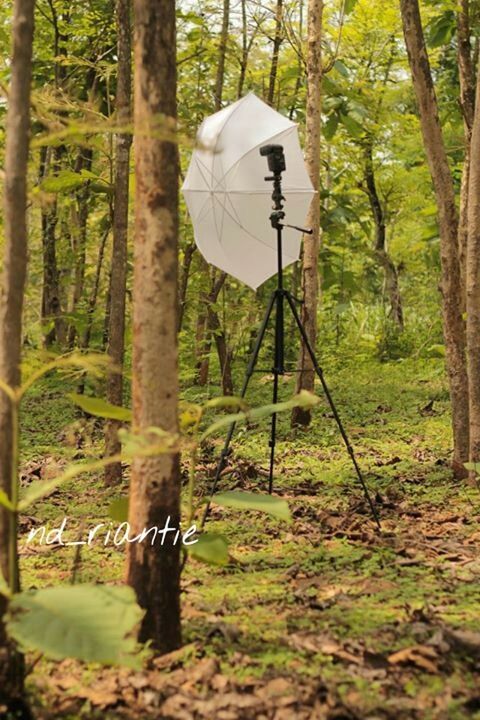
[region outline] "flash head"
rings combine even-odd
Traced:
[[[270,171],[277,175],[286,170],[286,166],[283,146],[278,144],[268,144],[261,147],[259,151],[261,156],[267,157],[268,167]]]

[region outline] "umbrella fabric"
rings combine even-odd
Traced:
[[[271,108],[252,93],[245,97],[204,120],[197,134],[197,142],[182,189],[193,224],[195,240],[200,251],[208,262],[255,289],[277,272],[277,247],[276,232],[270,225],[272,183],[264,181],[265,176],[270,175],[265,157],[260,156],[258,148],[270,142],[284,146],[286,166],[282,179],[282,187],[285,198],[285,223],[303,226],[314,192],[305,165],[298,137],[297,125]],[[301,234],[289,228],[283,228],[283,265],[285,268],[300,257]]]

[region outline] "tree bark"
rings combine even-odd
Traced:
[[[446,352],[447,371],[449,376],[452,411],[453,438],[454,442],[453,467],[456,477],[462,477],[465,473],[463,465],[467,459],[469,444],[468,386],[465,351],[465,329],[462,317],[460,267],[458,252],[458,221],[452,177],[447,158],[438,112],[437,101],[424,39],[418,0],[400,0],[404,34],[415,93],[419,110],[424,145],[435,193],[438,212],[441,250],[441,280],[443,323]]]
[[[215,309],[212,305],[216,301],[227,275],[223,272],[218,279],[215,267],[209,274],[209,267],[202,257],[200,267],[209,276],[210,290],[208,294],[202,294],[201,299],[204,298],[205,308],[199,312],[196,331],[198,367],[198,384],[202,386],[207,384],[209,371],[211,343],[212,336],[214,336],[221,371],[222,387],[230,391],[231,383],[230,354],[226,345],[226,337]],[[224,0],[222,27],[218,52],[215,98],[215,111],[218,112],[222,106],[226,53],[228,36],[230,5],[229,0]],[[232,394],[231,391],[224,394]]]
[[[178,325],[178,332],[182,331],[183,321],[185,314],[188,283],[193,256],[196,248],[195,242],[191,240],[186,247],[183,254],[182,270],[179,285],[179,302]]]
[[[225,63],[227,46],[229,31],[230,5],[230,0],[224,0],[223,5],[222,27],[219,46],[215,90],[215,111],[220,111],[222,104],[223,90],[225,70]]]
[[[460,104],[464,121],[464,140],[465,150],[460,193],[458,241],[462,297],[462,311],[466,310],[466,261],[468,230],[468,196],[470,165],[470,150],[475,101],[475,77],[472,59],[472,49],[470,39],[470,23],[469,0],[461,0],[457,13],[457,56],[460,86]]]
[[[246,0],[241,0],[241,6],[242,28],[241,34],[242,40],[242,49],[240,63],[240,70],[237,94],[240,99],[242,96],[245,82],[248,59],[249,49],[247,35],[247,15]]]
[[[3,273],[0,298],[0,378],[11,387],[19,387],[21,380],[20,367],[21,357],[23,300],[27,268],[27,170],[29,143],[31,77],[32,73],[32,51],[34,20],[34,0],[15,0],[13,10],[13,48],[6,128],[4,207],[4,234],[5,240]],[[0,595],[0,705],[5,704],[13,709],[20,700],[23,690],[23,659],[8,642],[2,620],[5,610],[5,600]],[[15,470],[14,466],[11,406],[4,393],[0,393],[0,487],[10,498],[12,494],[12,476]],[[0,508],[0,561],[3,576],[16,586],[14,590],[19,590],[19,579],[9,577],[8,556],[8,537],[17,536],[17,516]]]
[[[281,45],[283,41],[283,0],[277,0],[275,16],[275,34],[273,40],[272,58],[271,63],[269,79],[269,84],[267,96],[267,102],[271,107],[274,104],[275,92],[278,68],[279,57]]]
[[[72,208],[72,246],[74,257],[74,273],[73,292],[70,305],[70,311],[72,315],[76,312],[84,292],[86,261],[87,227],[89,209],[88,205],[90,193],[89,184],[85,183],[81,189],[76,192],[76,202]],[[93,152],[91,148],[81,148],[76,159],[74,171],[79,173],[83,170],[91,170],[93,158]],[[77,333],[75,321],[71,322],[68,331],[68,347],[73,350]]]
[[[233,395],[233,382],[231,366],[231,352],[228,346],[225,332],[223,328],[214,305],[217,301],[222,288],[225,282],[226,274],[222,272],[218,278],[213,277],[212,282],[212,287],[207,306],[208,307],[207,318],[209,335],[214,337],[219,361],[221,375],[222,391],[224,395]]]
[[[43,276],[41,310],[42,325],[54,325],[45,330],[43,340],[45,347],[49,348],[56,339],[62,344],[65,340],[64,322],[61,316],[61,310],[59,276],[56,253],[57,199],[52,203],[43,205],[41,211],[41,222],[43,265]],[[54,150],[50,147],[42,147],[40,151],[40,183],[48,177],[50,163]]]
[[[322,38],[323,0],[309,0],[308,5],[307,32],[307,89],[305,154],[307,167],[313,187],[318,192],[320,187],[321,100],[322,71],[321,38]],[[317,330],[317,308],[319,292],[318,258],[320,246],[320,200],[318,194],[313,197],[306,225],[313,230],[312,235],[304,235],[303,242],[302,286],[303,292],[302,320],[311,345],[315,349]],[[300,352],[296,385],[296,392],[303,390],[313,391],[315,374],[312,363],[305,345],[302,341]],[[308,426],[312,417],[310,410],[302,408],[294,408],[292,415],[292,425]]]
[[[468,236],[466,260],[466,310],[467,314],[466,327],[469,392],[469,409],[470,437],[469,460],[473,462],[480,462],[480,103],[476,102],[471,138],[471,163],[469,179],[468,206]],[[477,81],[477,98],[480,91],[480,72]]]
[[[175,434],[178,428],[177,273],[178,249],[178,156],[176,142],[165,137],[166,132],[175,133],[176,124],[176,41],[174,0],[134,0],[135,31],[134,114],[136,186],[135,209],[133,336],[133,425],[138,432],[155,425]],[[151,640],[154,648],[165,653],[179,646],[181,641],[180,608],[180,546],[167,534],[165,544],[161,547],[147,543],[131,543],[128,548],[127,577],[146,613],[141,625],[140,640]],[[180,527],[180,467],[178,453],[138,459],[133,463],[129,511],[129,521],[135,534],[153,526],[164,527],[168,518],[171,526]]]
[[[387,251],[386,242],[386,222],[384,210],[377,190],[372,153],[372,146],[369,142],[365,148],[365,183],[374,221],[375,231],[375,237],[374,252],[384,272],[385,284],[385,290],[390,302],[390,315],[401,331],[404,327],[403,308],[399,285],[398,272],[392,259]]]
[[[114,405],[123,405],[123,377],[122,372],[124,356],[127,264],[128,216],[129,186],[129,166],[131,139],[131,132],[119,132],[116,137],[114,202],[113,217],[113,238],[110,283],[109,339],[108,352],[116,371],[108,373],[107,384],[107,400]],[[130,122],[131,91],[131,43],[130,0],[117,0],[116,13],[118,68],[116,104],[116,120],[122,127]],[[105,427],[105,456],[112,456],[120,451],[120,443],[118,439],[119,421],[108,420]],[[105,473],[105,482],[110,485],[119,483],[122,478],[121,462],[107,466]]]

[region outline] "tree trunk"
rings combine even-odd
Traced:
[[[202,386],[206,385],[208,381],[210,352],[213,328],[220,328],[221,324],[215,309],[211,306],[212,302],[211,297],[215,294],[216,272],[214,268],[211,274],[209,295],[201,294],[206,307],[199,312],[196,331],[198,367],[198,384]],[[228,36],[230,5],[229,0],[224,0],[223,11],[222,27],[218,51],[218,57],[215,92],[215,112],[219,111],[222,106],[226,53]],[[215,337],[222,377],[229,374],[229,368],[225,369],[223,363],[228,360],[229,354],[222,352],[223,345]],[[209,266],[202,258],[200,268],[209,275]],[[220,287],[225,280],[225,274],[221,273],[223,277]],[[216,294],[214,302],[218,296],[219,289]]]
[[[267,103],[271,106],[273,106],[274,102],[280,49],[283,39],[283,0],[277,0],[275,16],[275,33],[273,41],[273,46],[269,80],[269,84],[267,96]]]
[[[322,70],[321,46],[323,9],[323,0],[309,0],[308,5],[307,34],[307,95],[306,118],[306,145],[305,150],[307,167],[314,189],[318,192],[320,185],[321,100]],[[310,207],[307,224],[313,231],[312,235],[304,235],[303,242],[302,285],[303,291],[302,321],[311,345],[315,349],[317,329],[317,307],[319,294],[318,258],[320,246],[320,200],[317,194],[313,199]],[[303,390],[313,391],[315,374],[312,363],[304,342],[301,345],[296,386],[296,392]],[[294,408],[292,415],[292,425],[308,426],[311,418],[310,409]]]
[[[73,293],[70,306],[70,311],[72,315],[76,312],[84,292],[86,261],[87,225],[89,208],[88,204],[90,193],[89,184],[85,183],[76,193],[76,202],[72,207],[72,236],[74,260],[74,274]],[[79,173],[83,170],[91,171],[93,156],[92,148],[80,149],[75,164],[75,172]],[[77,330],[74,319],[68,329],[68,345],[71,350],[74,346]]]
[[[27,167],[29,146],[31,66],[34,19],[34,0],[15,0],[13,14],[13,54],[10,68],[11,76],[6,124],[4,207],[4,261],[0,300],[0,378],[12,387],[18,387],[21,381],[20,368],[22,336],[22,316],[27,263],[27,229],[26,220],[27,198]],[[13,710],[16,704],[20,703],[23,690],[23,658],[9,645],[2,620],[5,610],[5,599],[0,595],[0,705],[5,704]],[[11,406],[4,393],[0,393],[0,489],[11,498],[13,489],[12,477],[16,471],[13,453],[12,418]],[[17,592],[19,588],[19,577],[10,577],[7,548],[9,538],[17,535],[17,516],[0,508],[0,561],[3,574]]]
[[[469,0],[461,0],[457,13],[457,28],[458,48],[457,53],[460,87],[460,104],[464,120],[464,138],[465,150],[460,193],[458,241],[462,298],[462,313],[466,308],[466,261],[468,230],[468,196],[470,165],[470,149],[475,100],[475,79],[472,60],[472,52],[470,35]]]
[[[225,63],[229,29],[230,4],[230,0],[224,0],[223,5],[222,30],[221,31],[218,55],[218,59],[215,89],[215,111],[219,111],[222,106],[223,89],[225,70]]]
[[[100,242],[97,259],[94,282],[90,297],[89,296],[86,312],[86,324],[85,329],[79,341],[79,346],[83,349],[89,348],[92,333],[94,313],[95,313],[100,287],[100,283],[106,244],[110,232],[110,228],[107,228],[104,232]]]
[[[176,125],[176,61],[175,0],[134,0],[135,32],[134,114],[136,191],[135,208],[133,337],[133,425],[138,432],[154,425],[174,434],[178,429],[177,274],[178,248],[178,157],[176,143],[165,138],[165,128],[174,133]],[[154,648],[165,653],[179,646],[181,641],[180,608],[180,546],[167,534],[163,547],[142,543],[131,543],[128,548],[127,573],[129,583],[136,591],[139,603],[146,611],[140,630],[140,641],[151,640]],[[138,459],[133,463],[129,512],[129,520],[134,534],[153,526],[164,527],[169,518],[171,526],[178,527],[180,522],[180,466],[178,453]]]
[[[469,412],[470,438],[469,461],[474,462],[480,462],[480,103],[476,102],[471,139],[471,161],[468,198],[468,236],[466,260],[466,310],[467,314],[466,327],[469,392]],[[477,81],[477,98],[480,91],[480,72]]]
[[[53,326],[45,330],[43,341],[45,347],[49,348],[56,339],[61,343],[65,341],[64,323],[61,314],[59,275],[56,254],[57,203],[56,198],[54,202],[42,205],[41,216],[42,249],[43,257],[43,274],[41,312],[42,325],[50,326],[53,321]],[[51,158],[54,152],[52,148],[44,146],[40,151],[40,183],[48,177]]]
[[[242,31],[242,50],[240,64],[240,70],[237,94],[240,99],[243,94],[243,90],[245,82],[249,51],[247,35],[247,17],[246,0],[241,0]]]
[[[208,332],[208,313],[209,291],[202,289],[199,295],[195,336],[195,348],[196,368],[197,374],[196,381],[198,385],[204,386],[208,383],[209,363],[209,359],[211,344],[211,337]],[[199,256],[199,264],[200,272],[204,277],[204,282],[211,284],[209,266],[201,254]]]
[[[114,204],[113,217],[113,238],[110,280],[110,291],[109,338],[108,353],[117,370],[108,374],[107,383],[107,400],[114,405],[123,405],[123,377],[121,371],[123,366],[124,350],[127,267],[128,214],[129,186],[129,165],[131,138],[130,132],[119,132],[116,138]],[[125,125],[130,121],[131,89],[131,41],[130,0],[117,0],[116,14],[118,66],[116,105],[116,119],[118,124]],[[118,436],[119,422],[114,420],[108,420],[105,427],[105,456],[112,456],[120,451]],[[105,473],[105,482],[110,485],[119,483],[122,478],[121,462],[107,466]]]
[[[445,148],[435,92],[423,34],[418,0],[400,0],[405,40],[420,117],[424,146],[433,183],[438,211],[441,249],[441,278],[443,322],[447,367],[450,385],[454,447],[453,466],[456,477],[465,475],[463,464],[468,459],[469,437],[468,400],[468,386],[465,351],[465,330],[462,318],[460,268],[458,253],[458,218],[455,203],[454,187]]]
[[[375,225],[375,240],[374,251],[380,265],[384,269],[385,289],[390,302],[390,314],[397,326],[402,330],[404,326],[403,309],[399,285],[398,272],[393,261],[387,252],[386,243],[386,223],[384,210],[376,186],[371,143],[368,143],[365,149],[365,183]]]
[[[183,259],[181,277],[179,283],[179,302],[178,325],[178,332],[182,331],[183,321],[185,313],[188,282],[190,274],[191,265],[196,246],[192,240],[186,247],[183,254]]]

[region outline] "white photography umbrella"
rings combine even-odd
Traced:
[[[282,178],[282,188],[285,199],[285,222],[291,225],[303,225],[314,193],[304,162],[298,136],[297,125],[271,108],[251,93],[240,100],[204,120],[197,133],[197,142],[182,189],[193,224],[195,240],[200,251],[208,262],[255,289],[277,272],[277,238],[269,219],[272,208],[272,185],[264,180],[269,173],[266,158],[259,155],[259,148],[266,143],[281,144],[284,149],[286,168]],[[301,236],[298,231],[283,227],[283,268],[299,259]]]

